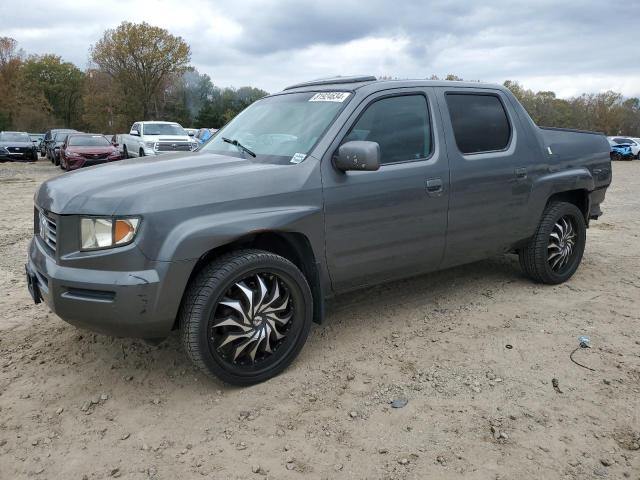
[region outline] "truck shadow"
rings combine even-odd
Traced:
[[[290,369],[310,361],[314,365],[322,360],[327,342],[337,349],[344,345],[366,341],[359,328],[353,328],[359,323],[366,323],[366,329],[389,328],[382,323],[388,322],[394,308],[399,306],[420,309],[421,313],[428,313],[432,301],[435,308],[439,299],[447,298],[451,301],[464,303],[468,296],[486,299],[491,298],[491,294],[509,284],[532,284],[520,272],[516,256],[504,255],[475,263],[353,291],[336,297],[328,302],[325,320],[322,325],[315,325],[299,358]],[[197,372],[184,353],[178,332],[174,332],[164,341],[158,345],[150,345],[138,340],[111,337],[80,331],[76,335],[84,338],[82,342],[88,342],[98,363],[95,368],[121,372],[122,376],[132,375],[139,379],[153,383],[164,377],[188,390],[207,385],[211,388],[232,391],[237,389]],[[199,378],[199,387],[190,384],[194,374]]]

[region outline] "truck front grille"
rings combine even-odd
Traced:
[[[191,142],[164,142],[160,141],[158,145],[158,151],[166,152],[177,151],[191,151]]]
[[[55,220],[50,217],[43,211],[39,211],[38,220],[38,233],[40,237],[48,247],[49,247],[54,251],[56,250],[57,240],[57,225]]]

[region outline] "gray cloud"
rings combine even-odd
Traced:
[[[194,0],[187,2],[176,0],[129,2],[122,0],[87,1],[60,0],[55,4],[41,0],[25,0],[19,5],[0,4],[0,35],[14,36],[28,53],[53,52],[83,67],[87,64],[89,47],[98,40],[105,29],[115,27],[123,20],[147,22],[164,27],[186,39],[192,47],[192,62],[200,71],[208,73],[218,85],[254,85],[273,92],[291,83],[327,75],[358,73],[416,78],[454,73],[465,78],[499,82],[514,78],[529,88],[554,90],[564,96],[590,91],[614,89],[629,95],[640,95],[640,44],[631,32],[628,23],[640,16],[640,3],[623,1],[518,1],[486,0],[480,3],[471,1],[326,0],[322,2],[287,0],[264,1]]]

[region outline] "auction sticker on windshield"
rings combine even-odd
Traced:
[[[342,102],[347,99],[350,94],[349,92],[323,92],[313,95],[309,100],[309,102],[321,102],[319,101],[328,102]]]

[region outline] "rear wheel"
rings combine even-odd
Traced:
[[[565,202],[553,202],[546,207],[536,232],[525,247],[519,251],[520,264],[524,272],[533,279],[540,282],[550,284],[557,284],[566,281],[575,273],[582,259],[586,241],[586,224],[583,214],[575,205]]]
[[[123,157],[126,159],[130,158],[129,157],[128,151],[126,145],[124,145],[123,148]]]
[[[306,341],[312,320],[312,295],[306,279],[297,267],[283,257],[260,250],[241,250],[221,256],[205,267],[192,282],[188,288],[180,313],[181,336],[185,350],[194,364],[207,374],[236,385],[249,385],[264,381],[283,371],[296,357]]]

